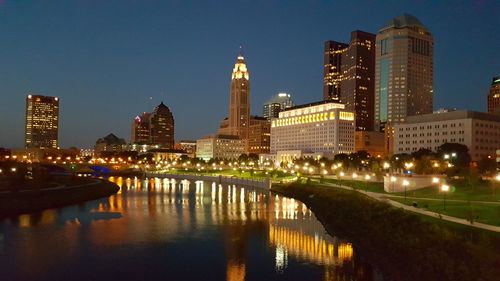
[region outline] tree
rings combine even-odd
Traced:
[[[457,143],[445,143],[438,147],[437,154],[442,159],[447,159],[450,163],[459,168],[464,168],[468,167],[471,160],[470,154],[468,153],[468,149],[466,145],[461,144]]]
[[[434,157],[435,155],[435,153],[428,149],[424,148],[420,148],[419,150],[412,153],[411,156],[417,160],[419,160],[423,157]]]
[[[486,173],[493,173],[496,171],[497,167],[497,163],[495,159],[493,158],[483,157],[485,158],[480,159],[477,164],[478,166],[478,171],[483,174]]]

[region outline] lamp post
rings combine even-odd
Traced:
[[[393,176],[391,176],[390,179],[392,186],[391,191],[394,192],[394,185],[397,180],[397,178]]]
[[[371,178],[370,175],[365,175],[365,190],[366,194],[368,191],[367,190],[368,182],[370,179]]]
[[[340,172],[339,174],[340,186],[342,186],[342,176],[343,178],[345,174],[344,173],[344,172]]]
[[[500,173],[496,175],[495,179],[499,185],[500,183]],[[496,186],[494,186],[493,189],[493,196],[497,195],[496,194]]]
[[[449,190],[449,186],[445,184],[441,185],[441,190],[443,193],[443,210],[446,210],[446,194]]]
[[[403,180],[404,192],[404,200],[406,203],[407,195],[407,186],[409,185],[409,181],[407,180]]]

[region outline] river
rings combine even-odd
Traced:
[[[109,178],[121,187],[119,193],[110,197],[64,208],[48,210],[35,214],[24,215],[0,222],[0,275],[2,280],[223,280],[231,281],[261,280],[387,280],[355,251],[356,247],[348,241],[328,235],[310,210],[302,202],[253,189],[199,181],[193,182],[165,179]]]

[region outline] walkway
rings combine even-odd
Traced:
[[[474,227],[488,230],[500,233],[500,227],[481,223],[476,222],[472,223],[465,219],[450,216],[430,211],[424,210],[403,204],[389,199],[388,197],[402,197],[395,195],[389,195],[380,193],[363,191],[358,189],[353,189],[352,187],[339,185],[330,183],[322,183],[322,184],[335,187],[344,189],[349,190],[357,191],[370,197],[380,201],[388,203],[395,207],[402,208],[409,211],[452,222],[470,226]],[[427,199],[425,198],[414,198],[417,199]],[[496,204],[496,202],[487,202],[492,203]]]

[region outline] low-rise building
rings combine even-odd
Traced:
[[[186,152],[187,156],[192,158],[195,157],[196,153],[196,141],[190,140],[181,140],[175,144],[174,148],[179,150],[183,150]]]
[[[272,119],[271,130],[271,154],[281,155],[290,154],[281,152],[286,151],[294,151],[295,156],[299,150],[303,154],[317,154],[323,157],[332,158],[335,154],[344,153],[348,154],[354,152],[355,148],[354,138],[355,126],[355,114],[351,111],[345,110],[344,105],[330,100],[293,107],[280,112],[278,118]],[[288,161],[290,157],[286,156],[288,160],[276,158],[276,162]]]
[[[494,157],[497,149],[500,149],[500,116],[486,113],[470,111],[453,111],[451,112],[430,114],[408,117],[405,123],[394,126],[394,154],[411,153],[417,151],[422,148],[437,151],[438,147],[445,143],[459,143],[467,146],[471,157],[474,162],[486,157]]]
[[[237,136],[225,135],[209,135],[197,140],[196,147],[196,157],[205,160],[216,159],[237,159],[241,154],[245,153],[246,142]]]
[[[153,154],[153,161],[156,163],[162,163],[175,161],[181,158],[181,156],[186,155],[188,154],[183,150],[173,149],[163,149],[160,148],[156,149],[152,149],[147,152]]]
[[[383,132],[369,131],[355,131],[355,152],[361,151],[365,151],[369,153],[372,157],[376,157],[378,158],[386,156],[385,141],[385,136]]]
[[[104,137],[97,140],[94,148],[95,154],[99,155],[103,152],[117,152],[125,150],[126,146],[126,143],[124,139],[118,137],[112,133]]]

